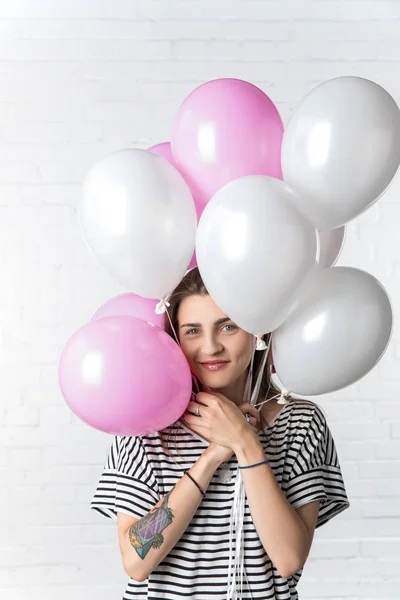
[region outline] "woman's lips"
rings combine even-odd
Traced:
[[[228,364],[228,362],[218,362],[214,363],[200,363],[203,368],[209,371],[217,371],[227,366]]]

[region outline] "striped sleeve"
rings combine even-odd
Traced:
[[[122,512],[139,519],[149,512],[160,499],[158,484],[144,449],[141,439],[137,436],[131,437],[115,436],[110,449],[103,471],[91,502],[90,508],[109,518],[117,520],[117,512]]]
[[[316,528],[324,524],[350,506],[333,438],[321,408],[316,406],[298,448],[293,463],[285,496],[295,509],[313,501],[320,500],[320,505]]]

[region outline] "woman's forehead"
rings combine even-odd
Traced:
[[[180,323],[187,322],[194,322],[208,324],[222,318],[228,318],[226,314],[220,309],[209,295],[192,295],[183,299],[179,307],[178,314],[178,319]]]

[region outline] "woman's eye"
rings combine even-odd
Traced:
[[[187,335],[194,335],[199,332],[199,330],[194,328],[192,329],[187,331],[186,334]],[[231,325],[226,325],[221,329],[226,329],[224,328],[229,327],[232,328],[227,331],[232,331],[238,328],[234,325],[230,324]]]

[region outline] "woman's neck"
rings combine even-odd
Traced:
[[[239,405],[245,402],[244,393],[247,379],[248,371],[247,369],[237,380],[228,386],[221,388],[211,388],[211,393],[214,391],[222,394],[237,405]],[[202,383],[201,387],[205,390],[203,391],[208,391]]]

